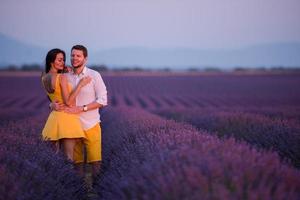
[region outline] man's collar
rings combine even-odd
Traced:
[[[84,75],[87,71],[87,67],[85,65],[81,73],[79,74],[78,75]],[[73,75],[77,75],[74,71],[74,69],[73,67],[72,73]]]
[[[86,74],[87,70],[87,67],[85,65],[81,73],[82,74],[84,74],[82,75]]]

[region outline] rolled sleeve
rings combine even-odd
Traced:
[[[95,76],[95,86],[94,84],[95,88],[96,102],[102,105],[102,106],[106,106],[107,104],[107,90],[103,80],[100,74],[101,73],[96,73]]]

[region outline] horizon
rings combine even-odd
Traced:
[[[104,65],[114,69],[119,68],[167,69],[166,68],[175,70],[196,69],[217,68],[221,69],[248,68],[296,67],[300,67],[300,43],[287,42],[289,43],[274,43],[251,45],[243,48],[235,49],[214,49],[186,48],[153,48],[139,46],[133,47],[123,47],[107,49],[89,50],[88,65],[93,66],[98,65]],[[30,45],[15,40],[0,33],[0,44],[6,48],[0,49],[0,67],[15,66],[20,67],[24,65],[43,65],[44,58],[48,50],[37,45]],[[69,52],[63,48],[59,47],[66,51],[66,64],[68,64],[69,58]]]

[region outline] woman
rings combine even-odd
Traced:
[[[83,87],[91,81],[91,77],[86,77],[80,80],[77,86],[72,91],[71,85],[68,83],[66,75],[60,73],[64,70],[65,58],[65,52],[59,49],[53,49],[48,52],[46,57],[45,72],[42,76],[42,83],[47,93],[49,99],[53,102],[58,102],[63,103],[67,106],[75,105],[75,99],[79,91]],[[75,144],[81,139],[79,138],[84,138],[85,136],[83,131],[79,120],[79,116],[75,114],[71,114],[64,112],[52,111],[49,116],[42,132],[43,139],[51,142],[55,147],[58,152],[59,146],[60,141],[62,145],[67,158],[73,161],[73,156]]]

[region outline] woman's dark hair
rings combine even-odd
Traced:
[[[47,73],[49,72],[51,67],[51,63],[53,63],[55,61],[57,54],[62,53],[64,57],[64,63],[66,59],[66,55],[64,51],[60,49],[56,48],[55,49],[51,49],[47,54],[45,61],[45,72]],[[61,73],[60,71],[59,73]]]

